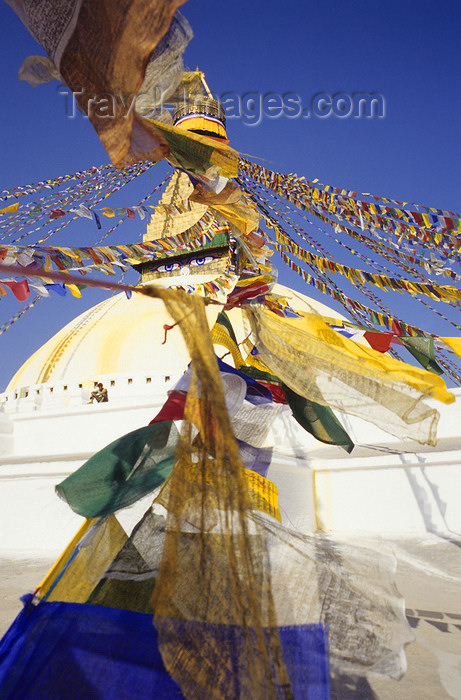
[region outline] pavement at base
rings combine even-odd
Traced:
[[[366,677],[332,677],[331,700],[461,700],[461,537],[452,537],[429,535],[423,538],[404,538],[386,539],[386,545],[391,545],[397,558],[396,584],[405,601],[407,618],[417,639],[405,647],[408,669],[400,681],[370,674]],[[35,589],[48,571],[54,560],[49,558],[9,558],[4,554],[0,559],[0,634],[4,633],[21,608],[20,596]],[[378,546],[385,541],[380,539]]]
[[[23,594],[34,592],[37,587],[47,574],[57,557],[34,558],[30,556],[23,558],[9,558],[4,552],[0,557],[0,635],[3,635],[22,608],[20,598]]]
[[[450,699],[461,700],[461,538],[458,534],[451,537],[431,535],[422,538],[382,540],[377,545],[384,543],[391,546],[397,558],[396,585],[404,599],[407,619],[416,637],[415,641],[405,646],[408,669],[399,681],[381,676],[369,674],[366,678],[332,678],[331,700],[441,700]]]

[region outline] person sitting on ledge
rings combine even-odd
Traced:
[[[91,393],[91,397],[89,403],[93,403],[95,399],[98,403],[103,402],[108,402],[108,393],[106,388],[104,388],[103,383],[99,382],[96,389]]]

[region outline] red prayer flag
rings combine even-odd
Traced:
[[[50,220],[52,220],[65,216],[65,212],[61,210],[52,210],[52,211],[50,214]]]
[[[24,301],[28,299],[30,295],[30,291],[27,280],[22,280],[21,282],[11,281],[2,281],[2,284],[10,288],[16,298],[20,301]]]
[[[184,415],[184,411],[187,395],[187,393],[173,390],[169,395],[167,400],[159,412],[149,424],[159,423],[160,422],[174,420],[182,420]]]
[[[393,338],[393,334],[389,333],[383,333],[368,331],[366,331],[363,336],[367,341],[373,349],[383,353],[388,351]]]
[[[287,399],[286,401],[285,393],[282,386],[272,383],[264,381],[258,380],[260,384],[268,388],[271,393],[274,403],[287,404]]]

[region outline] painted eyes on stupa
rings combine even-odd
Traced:
[[[162,265],[161,265],[155,269],[159,272],[165,272],[170,273],[181,267],[180,263],[174,262],[174,263],[170,263]]]
[[[175,262],[163,264],[155,268],[157,272],[170,273],[185,267],[202,266],[212,262],[216,259],[218,259],[222,256],[207,255],[207,256],[196,257],[185,260],[182,264],[178,262]]]
[[[215,259],[215,256],[205,256],[191,259],[189,262],[190,267],[191,266],[195,266],[193,265],[201,266],[211,262]]]

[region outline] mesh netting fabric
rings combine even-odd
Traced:
[[[300,319],[282,318],[258,305],[246,308],[246,313],[258,352],[258,358],[292,390],[310,400],[362,418],[399,437],[409,437],[421,443],[436,445],[436,430],[439,414],[437,410],[424,403],[424,398],[436,398],[446,403],[452,402],[455,398],[447,390],[442,379],[436,375],[400,362],[371,349],[363,347],[331,330],[317,314],[306,314]]]
[[[179,323],[191,356],[192,373],[182,430],[173,471],[159,498],[167,510],[165,545],[152,600],[161,653],[166,667],[186,697],[220,697],[287,698],[292,696],[281,647],[270,587],[269,566],[264,535],[259,523],[250,525],[249,516],[251,501],[238,448],[227,411],[218,367],[204,310],[203,300],[199,296],[165,292],[161,294],[170,314]],[[210,624],[237,625],[241,630],[235,646],[219,644],[214,634],[208,632]],[[195,635],[184,639],[176,634],[178,620],[202,622]],[[200,381],[200,399],[196,382]]]
[[[279,628],[302,628],[306,626],[321,625],[328,628],[330,666],[334,674],[364,675],[369,671],[399,678],[405,670],[404,645],[414,638],[405,618],[404,601],[394,584],[396,560],[390,547],[383,543],[360,541],[356,542],[342,541],[322,533],[309,535],[296,532],[264,516],[254,513],[249,516],[250,531],[262,539],[269,556],[271,589]],[[148,602],[148,590],[153,591],[159,570],[167,534],[165,512],[155,503],[145,514],[127,542],[110,566],[89,602],[147,613],[152,612]],[[197,614],[183,608],[181,618],[177,613],[167,621],[171,634],[179,628],[194,635],[210,634],[216,644],[226,636],[216,632],[219,626],[231,628],[224,620],[228,610],[224,606],[221,619],[215,623],[195,624]],[[199,551],[203,536],[195,527],[182,528],[179,546],[184,550]],[[195,642],[183,636],[182,642],[188,650]],[[230,635],[234,643],[242,638],[239,632]],[[215,535],[209,534],[207,541],[211,547]],[[288,647],[283,647],[284,660],[288,663],[286,655]],[[207,662],[203,651],[202,664]]]
[[[405,644],[415,639],[405,617],[404,600],[395,586],[396,559],[390,548],[385,545],[346,542],[321,534],[306,535],[291,530],[274,521],[264,520],[266,541],[270,557],[272,591],[279,625],[321,623],[328,627],[330,665],[333,672],[363,675],[370,670],[398,678],[405,672],[406,664],[403,649]],[[254,513],[251,519],[261,523],[264,518]]]
[[[153,612],[150,601],[157,577],[165,540],[165,517],[154,513],[150,507],[133,530],[130,536],[111,563],[100,580],[87,602],[92,604],[152,614]]]

